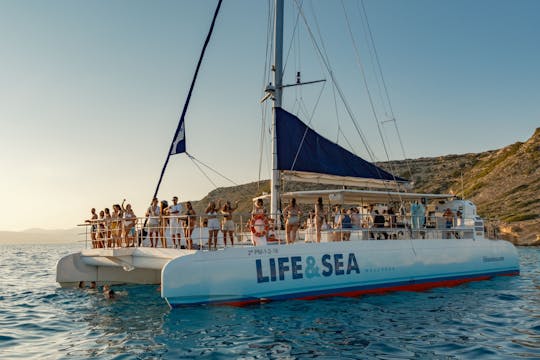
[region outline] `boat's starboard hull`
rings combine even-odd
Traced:
[[[268,246],[249,248],[230,248],[215,252],[200,252],[169,261],[162,270],[162,295],[172,307],[199,304],[224,304],[239,305],[272,300],[297,299],[310,299],[331,296],[354,296],[392,291],[422,290],[439,286],[453,286],[469,281],[482,280],[499,275],[519,275],[519,262],[515,247],[506,241],[476,240],[463,240],[384,240],[343,242],[320,244],[297,244],[290,246]]]

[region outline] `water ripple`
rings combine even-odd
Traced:
[[[75,289],[60,289],[55,283],[54,265],[60,256],[74,251],[77,247],[53,246],[0,246],[0,266],[3,276],[0,298],[0,359],[34,358],[49,359],[182,359],[268,358],[275,359],[336,358],[350,359],[367,358],[392,359],[439,358],[443,359],[510,358],[540,358],[540,248],[519,249],[522,269],[522,276],[467,284],[459,287],[434,289],[428,292],[407,292],[357,298],[337,298],[314,301],[293,301],[269,303],[242,308],[224,307],[196,307],[170,311],[153,286],[126,286],[115,289],[122,295],[115,301],[106,300],[97,292]]]

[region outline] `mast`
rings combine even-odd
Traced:
[[[278,168],[277,140],[276,127],[277,116],[276,113],[276,108],[281,108],[282,104],[282,85],[283,71],[282,67],[283,47],[283,24],[284,0],[275,0],[275,15],[274,38],[274,80],[275,91],[273,100],[274,104],[273,108],[272,131],[272,166],[271,189],[271,216],[274,217],[276,226],[280,228],[279,204],[280,192],[280,172]]]

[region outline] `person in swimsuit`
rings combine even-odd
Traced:
[[[159,207],[157,198],[154,198],[151,204],[146,213],[148,229],[148,236],[150,240],[151,247],[156,247],[157,245],[159,234],[160,207]]]
[[[111,214],[109,208],[105,208],[104,210],[105,214],[105,221],[106,237],[107,247],[110,248],[112,247],[112,232],[111,227],[112,219]]]
[[[234,208],[230,203],[230,201],[226,201],[221,210],[221,214],[223,215],[222,226],[224,245],[227,246],[227,235],[229,234],[231,246],[234,246],[234,235],[235,225],[232,216],[233,212],[238,208],[238,201],[236,201]]]
[[[97,234],[97,247],[100,248],[104,248],[105,246],[106,227],[105,224],[105,213],[102,209],[99,214]]]
[[[126,208],[124,210],[123,223],[123,227],[124,241],[127,247],[135,246],[134,238],[135,232],[135,227],[137,220],[136,216],[131,206],[131,204],[127,204]]]
[[[252,215],[259,214],[266,214],[266,210],[262,199],[257,199],[257,201],[255,203],[252,211]]]
[[[184,230],[184,235],[186,239],[187,247],[187,248],[191,250],[193,245],[192,236],[191,238],[196,222],[196,213],[192,207],[192,205],[190,201],[186,202],[186,211],[183,213],[186,217],[186,226]]]
[[[218,213],[217,209],[220,207],[220,203],[217,207],[214,201],[210,201],[205,211],[207,217],[208,223],[207,225],[209,234],[209,246],[208,244],[210,250],[217,250],[217,246],[218,234],[220,227],[218,217]]]
[[[168,214],[169,216],[168,207],[168,202],[164,200],[163,199],[160,203],[159,228],[159,236],[161,240],[162,248],[167,248],[167,244],[166,231],[167,228],[169,223],[169,219]]]
[[[300,224],[300,217],[302,213],[299,207],[297,206],[295,197],[291,199],[291,204],[283,210],[283,214],[286,219],[286,240],[287,244],[293,244],[296,240],[297,232],[299,228]]]
[[[316,238],[317,242],[320,242],[321,238],[321,228],[323,224],[326,217],[326,213],[324,210],[323,202],[321,197],[319,197],[315,206],[314,213],[315,211],[315,220],[316,234]]]
[[[113,246],[120,247],[121,247],[121,219],[120,215],[121,211],[120,205],[114,203],[113,207],[113,211],[111,215],[111,222],[110,226],[112,238]]]
[[[264,217],[266,217],[266,209],[265,209],[263,200],[261,199],[257,199],[253,206],[252,213],[251,211],[252,217],[248,225],[250,228],[255,220],[255,215],[265,215]],[[254,233],[251,234],[252,238],[252,242],[254,246],[265,245],[266,245],[266,238],[265,236],[261,237],[256,237]]]
[[[91,218],[85,221],[87,223],[91,224],[90,231],[92,245],[92,249],[97,247],[96,236],[97,238],[97,224],[98,216],[95,208],[91,208]]]

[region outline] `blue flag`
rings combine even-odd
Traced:
[[[171,151],[171,155],[182,153],[187,151],[186,150],[185,135],[184,118],[181,118],[180,122],[179,127],[176,134]]]

